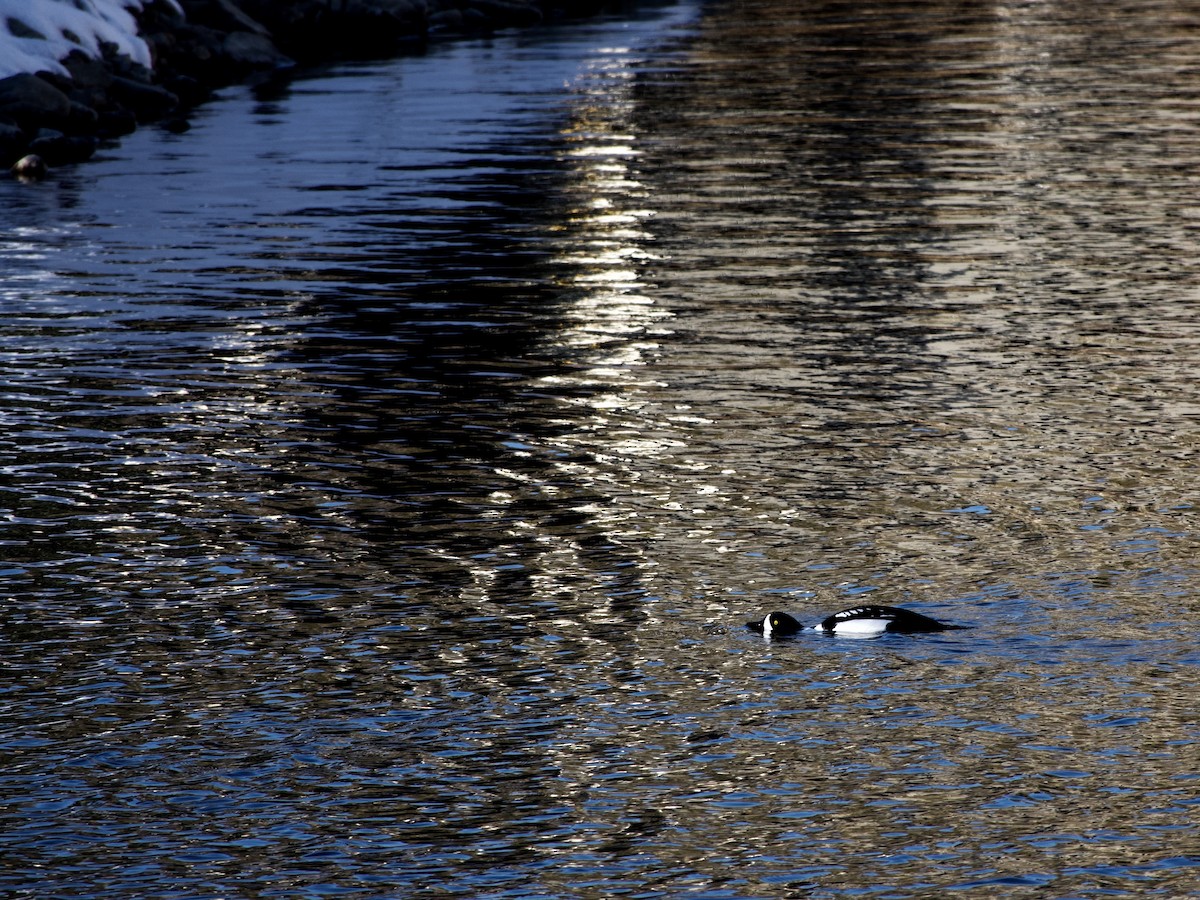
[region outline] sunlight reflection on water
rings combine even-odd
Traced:
[[[1188,627],[1196,569],[1193,268],[1188,260],[1196,141],[1187,64],[1196,36],[1167,6],[817,7],[763,1],[693,16],[689,9],[432,49],[430,58],[348,66],[271,94],[232,97],[204,112],[187,137],[141,133],[88,168],[38,187],[1,184],[13,221],[0,238],[4,591],[1,711],[5,842],[16,860],[0,881],[16,894],[114,896],[280,895],[763,897],[1028,893],[1184,896],[1196,890],[1193,684],[1199,659]],[[740,624],[777,607],[807,619],[859,602],[903,603],[971,630],[850,642],[814,635],[767,643]]]

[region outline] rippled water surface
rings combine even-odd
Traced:
[[[1200,311],[1200,36],[1187,3],[864,4],[745,0],[435,46],[425,57],[343,66],[284,86],[226,93],[182,137],[144,129],[90,164],[34,186],[0,181],[0,585],[0,895],[18,897],[678,897],[1189,896],[1200,892],[1197,600]],[[778,607],[806,620],[863,601],[904,605],[971,628],[930,636],[764,641],[742,624]]]

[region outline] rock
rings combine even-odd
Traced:
[[[106,91],[112,82],[112,73],[101,60],[85,55],[82,51],[74,50],[61,62],[70,74],[71,81],[77,89]]]
[[[270,38],[270,30],[248,14],[237,4],[229,0],[185,0],[183,6],[187,20],[199,24],[205,25],[220,31],[227,32],[246,31]]]
[[[427,5],[424,0],[299,0],[282,4],[274,0],[242,0],[241,7],[269,28],[277,44],[283,52],[299,60],[313,62],[339,57],[365,57],[391,55],[400,47],[424,39],[426,28]]]
[[[467,0],[469,8],[480,12],[496,27],[525,27],[542,22],[542,13],[538,8],[529,4],[507,0]]]
[[[134,113],[139,121],[159,118],[176,110],[179,105],[178,97],[160,86],[121,76],[114,76],[111,91],[114,99]]]
[[[72,133],[80,133],[94,131],[99,118],[97,112],[88,105],[78,101],[71,100],[69,113],[64,124],[67,130]]]
[[[424,22],[428,16],[428,7],[424,0],[373,0],[374,5],[398,21],[415,23]]]
[[[208,101],[212,98],[213,92],[206,84],[195,78],[187,75],[178,74],[168,77],[160,85],[178,97],[183,107],[189,109]]]
[[[34,181],[43,179],[47,173],[47,167],[43,159],[35,154],[29,154],[21,158],[13,164],[10,170],[14,176],[23,181]]]
[[[108,93],[112,80],[112,73],[102,61],[85,55],[80,51],[73,51],[62,62],[70,74],[69,83],[59,86],[71,100],[95,110],[107,105]]]
[[[448,8],[431,14],[428,19],[428,28],[431,33],[444,32],[462,32],[464,28],[463,12],[456,8]]]
[[[10,34],[15,37],[37,40],[47,40],[47,36],[22,20],[14,16],[8,16],[6,22],[7,28]]]
[[[174,31],[168,36],[157,36],[153,43],[159,58],[173,71],[203,80],[214,80],[214,68],[221,55],[225,36],[222,32],[201,25],[187,24]]]
[[[118,107],[101,111],[97,125],[97,135],[102,138],[113,138],[129,134],[135,131],[137,127],[137,121],[133,113],[126,109]]]
[[[78,135],[72,136],[50,129],[41,129],[36,137],[29,144],[29,152],[41,157],[48,166],[55,166],[83,162],[91,158],[98,146],[95,137]]]
[[[493,30],[496,26],[493,20],[485,13],[480,10],[473,7],[468,7],[462,11],[463,32],[468,33],[481,32]]]
[[[273,41],[265,35],[246,31],[235,31],[226,36],[222,45],[222,51],[231,67],[242,72],[249,72],[258,70],[289,67],[295,64],[291,59],[278,50]]]
[[[0,115],[23,127],[32,128],[43,123],[57,125],[67,121],[71,113],[71,101],[64,93],[41,78],[31,74],[17,74],[0,80]]]

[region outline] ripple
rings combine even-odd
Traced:
[[[1195,824],[1195,649],[1186,625],[1195,574],[1193,377],[1198,343],[1190,295],[1191,30],[1168,5],[955,10],[908,4],[809,7],[758,0],[694,17],[688,6],[431,48],[427,57],[355,64],[207,106],[186,138],[143,130],[83,170],[37,186],[7,184],[0,295],[0,545],[4,546],[0,718],[7,890],[98,897],[405,895],[451,897],[903,895],[985,891],[1180,896],[1195,892],[1197,858],[1180,850]],[[821,616],[870,595],[973,627],[946,635],[766,642],[738,625],[768,607]]]

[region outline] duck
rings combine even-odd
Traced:
[[[845,609],[829,616],[809,629],[837,635],[862,637],[877,636],[887,632],[904,634],[927,633],[961,629],[965,626],[944,623],[904,608],[878,605],[865,605]],[[805,629],[798,620],[787,613],[776,611],[767,615],[764,619],[747,622],[747,627],[769,638],[785,637],[794,635]]]

